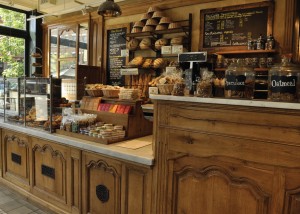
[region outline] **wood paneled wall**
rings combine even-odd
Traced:
[[[144,13],[146,13],[150,6],[158,6],[164,11],[165,15],[171,17],[174,21],[187,19],[189,13],[192,13],[193,18],[192,29],[192,51],[199,51],[200,21],[200,10],[205,9],[223,7],[235,5],[261,2],[262,0],[188,0],[184,1],[178,0],[129,0],[127,1],[118,3],[121,7],[123,13],[122,16],[115,18],[106,18],[104,21],[95,11],[91,13],[91,28],[92,26],[91,38],[90,65],[100,66],[103,67],[103,73],[106,73],[106,65],[105,56],[106,44],[104,43],[106,35],[105,34],[106,30],[111,28],[112,26],[128,24],[139,20]],[[293,32],[294,18],[293,13],[296,0],[273,0],[275,3],[273,34],[277,42],[277,49],[282,53],[292,53],[293,49]],[[49,21],[44,25],[44,38],[47,38],[47,28],[56,25],[78,21],[83,17],[85,17],[78,13],[72,17],[68,16]],[[47,44],[49,41],[45,39],[44,51],[45,49],[47,52]],[[47,71],[47,62],[43,63],[46,65],[44,69]],[[48,60],[47,55],[43,60]]]

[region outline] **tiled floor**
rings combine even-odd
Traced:
[[[45,208],[44,208],[37,204],[30,201],[23,196],[11,189],[10,189],[0,182],[0,214],[55,214],[55,213]]]

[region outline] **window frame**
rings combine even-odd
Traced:
[[[29,64],[30,46],[31,39],[30,36],[29,27],[29,23],[26,21],[26,26],[26,30],[22,30],[8,27],[0,25],[0,35],[2,35],[10,37],[21,38],[25,40],[25,45],[24,64],[24,75],[29,76],[30,74]],[[1,8],[25,14],[26,16],[26,20],[27,20],[29,17],[31,13],[31,11],[26,11],[18,9],[3,5],[0,5]]]

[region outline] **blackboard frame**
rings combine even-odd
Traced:
[[[130,25],[131,24],[128,23],[124,24],[110,25],[105,27],[104,48],[105,47],[103,52],[104,56],[104,61],[103,59],[104,64],[105,78],[106,84],[108,84],[111,82],[110,79],[109,67],[108,63],[109,57],[108,50],[109,52],[108,41],[109,43],[108,33],[109,31],[117,29],[126,28],[126,34],[130,32]],[[125,62],[125,64],[127,64],[129,59],[129,56],[127,56]],[[126,40],[126,37],[123,38]],[[124,82],[124,80],[121,81]]]
[[[208,47],[210,48],[204,47],[204,32],[205,34],[204,26],[205,18],[204,20],[205,15],[210,14],[212,14],[222,12],[229,12],[246,9],[266,7],[268,8],[267,30],[267,35],[273,34],[273,30],[274,8],[274,2],[272,1],[266,1],[262,2],[254,3],[240,5],[232,6],[217,8],[200,10],[200,33],[199,50],[207,51],[211,53],[219,51],[230,51],[247,50],[247,45],[238,46]],[[256,23],[254,24],[258,24],[260,23]]]

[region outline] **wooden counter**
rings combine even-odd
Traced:
[[[296,103],[280,103],[257,101],[218,99],[208,99],[202,98],[153,95],[155,114],[154,126],[155,140],[155,159],[157,164],[154,168],[154,176],[153,185],[155,189],[154,193],[153,212],[157,214],[180,213],[199,213],[204,214],[219,213],[230,214],[237,213],[242,214],[261,213],[280,214],[285,213],[293,214],[300,213],[300,204],[299,200],[300,190],[300,130],[299,126],[300,116],[300,105]]]
[[[1,132],[1,160],[0,164],[1,176],[0,181],[13,188],[27,197],[51,209],[57,213],[105,213],[109,214],[130,213],[150,213],[152,185],[152,167],[153,163],[152,142],[152,136],[143,137],[108,145],[101,144],[56,134],[51,134],[39,130],[13,125],[6,123],[0,122]]]

